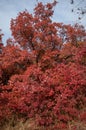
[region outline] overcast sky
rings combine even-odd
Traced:
[[[19,12],[24,11],[26,9],[31,13],[33,12],[33,8],[34,8],[37,2],[35,1],[37,0],[0,0],[0,28],[1,28],[3,33],[4,33],[3,41],[5,42],[7,38],[8,39],[11,35],[10,26],[10,22],[11,18],[15,18]],[[78,20],[78,17],[76,13],[73,13],[71,12],[72,6],[70,3],[70,0],[58,0],[59,2],[55,8],[54,11],[53,21],[60,22],[62,22],[66,24],[73,24],[77,22],[80,22],[86,27],[86,21],[85,23],[86,17],[85,15],[81,20],[81,21]],[[86,0],[84,0],[84,3],[83,0],[75,0],[77,1],[74,6],[74,8],[75,10],[78,4],[80,4],[78,5],[82,4],[82,7],[85,3],[86,4],[85,2]],[[38,0],[40,3],[40,1],[44,3],[48,2],[52,2],[54,0]],[[81,1],[83,2],[80,3],[80,1]]]

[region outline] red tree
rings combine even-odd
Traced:
[[[56,0],[55,2],[44,5],[42,3],[38,3],[34,10],[34,15],[29,14],[29,12],[25,11],[19,14],[16,18],[11,20],[11,25],[12,35],[14,38],[14,40],[9,39],[6,46],[2,48],[2,52],[0,55],[0,114],[0,121],[5,120],[13,115],[17,115],[17,118],[22,117],[26,119],[29,118],[34,118],[39,125],[50,126],[57,128],[61,127],[61,129],[66,126],[67,127],[68,122],[74,120],[82,119],[86,113],[83,110],[83,117],[80,113],[85,106],[86,97],[85,96],[86,91],[85,87],[86,83],[86,42],[85,37],[86,33],[83,26],[75,25],[75,26],[60,24],[62,23],[53,23],[51,19],[53,12],[53,8],[56,4]],[[79,117],[75,117],[78,113]],[[9,109],[3,109],[7,107]],[[61,122],[61,126],[59,125]]]

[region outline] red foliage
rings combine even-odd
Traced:
[[[86,52],[85,31],[82,26],[74,25],[76,26],[65,25],[58,23],[53,23],[51,19],[53,12],[52,8],[55,6],[56,2],[52,2],[54,3],[43,5],[42,3],[38,3],[37,7],[34,10],[34,14],[33,16],[26,11],[19,13],[16,19],[12,19],[11,23],[11,27],[12,33],[14,40],[9,39],[6,46],[2,48],[2,52],[0,55],[0,121],[5,120],[16,114],[18,117],[22,117],[26,119],[31,117],[35,119],[39,125],[49,126],[53,124],[55,128],[62,129],[66,127],[69,121],[74,120],[80,119],[85,121],[84,114],[79,114],[81,110],[86,107],[86,87],[85,89],[86,81]]]

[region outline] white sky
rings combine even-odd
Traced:
[[[24,11],[26,8],[31,14],[33,11],[34,6],[35,8],[36,0],[0,0],[0,29],[2,29],[2,31],[4,34],[3,40],[4,42],[11,36],[10,27],[10,22],[11,18],[15,18],[19,12]],[[62,22],[66,24],[73,24],[77,22],[79,22],[78,17],[76,13],[75,14],[71,12],[72,6],[70,3],[70,0],[58,0],[58,2],[59,2],[55,8],[54,12],[53,21],[58,22]],[[86,0],[84,0],[84,2],[80,3],[80,1],[83,1],[83,0],[75,0],[76,2],[74,6],[74,8],[75,10],[78,4],[80,4],[78,5],[83,4],[80,6],[84,6],[82,5],[86,4]],[[85,23],[86,17],[85,15],[81,20],[80,23],[86,27],[86,21]],[[44,3],[49,2],[53,2],[53,0],[38,0],[40,3],[40,1]]]

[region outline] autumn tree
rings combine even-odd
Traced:
[[[36,121],[37,125],[39,125],[47,127],[52,126],[53,129],[60,129],[67,128],[68,122],[79,120],[85,121],[85,116],[86,112],[83,111],[86,107],[85,100],[86,102],[86,96],[85,98],[86,91],[85,87],[86,83],[86,40],[86,33],[84,27],[77,24],[73,26],[69,25],[65,25],[62,23],[57,23],[52,21],[53,12],[53,8],[56,4],[56,0],[52,3],[48,3],[44,6],[42,2],[37,4],[37,5],[34,9],[34,15],[30,14],[26,9],[24,12],[20,12],[16,18],[11,20],[11,28],[13,39],[7,39],[7,46],[1,47],[0,62],[0,121],[1,123],[7,120],[16,115],[17,119],[22,118],[25,120],[32,118]],[[82,110],[83,114],[80,113]],[[2,41],[2,36],[1,39]]]

